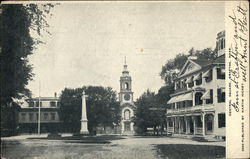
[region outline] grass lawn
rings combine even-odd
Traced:
[[[71,136],[61,137],[53,139],[47,138],[48,137],[43,137],[37,138],[39,137],[33,138],[29,138],[27,139],[31,139],[48,140],[61,140],[66,143],[85,143],[102,144],[107,144],[111,143],[112,140],[116,140],[125,139],[122,136],[118,135],[102,135],[100,136]]]
[[[160,156],[164,157],[162,158],[175,159],[208,159],[221,158],[225,158],[225,147],[221,146],[207,145],[203,145],[175,144],[160,144],[155,146]]]

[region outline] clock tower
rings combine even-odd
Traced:
[[[125,62],[121,77],[120,78],[120,87],[119,98],[121,110],[121,130],[122,134],[133,134],[134,132],[134,127],[133,129],[134,124],[131,120],[134,115],[134,110],[135,106],[133,101],[132,82],[131,76],[129,74],[129,70],[128,72],[126,61],[126,56],[125,58]]]

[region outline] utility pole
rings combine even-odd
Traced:
[[[39,101],[38,114],[38,135],[40,135],[40,110],[41,104],[41,100],[40,97],[41,99],[40,94],[41,84],[39,79]]]

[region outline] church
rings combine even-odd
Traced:
[[[132,117],[134,116],[135,104],[134,106],[132,87],[132,79],[127,68],[128,67],[126,63],[126,59],[125,57],[125,62],[121,77],[120,78],[120,86],[119,99],[121,111],[121,124],[120,122],[121,130],[121,134],[128,135],[133,135],[134,133],[134,124],[132,121]]]

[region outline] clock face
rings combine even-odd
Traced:
[[[130,100],[130,96],[127,92],[124,96],[124,98],[126,101]]]

